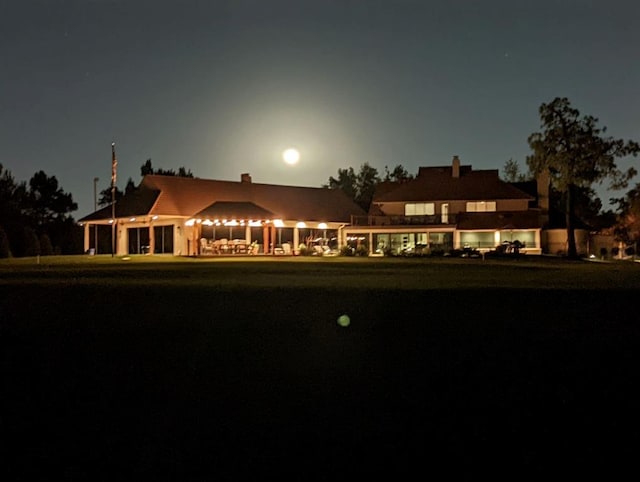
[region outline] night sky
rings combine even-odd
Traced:
[[[538,106],[564,95],[583,113],[596,116],[612,136],[640,141],[640,3],[636,0],[441,1],[259,0],[0,0],[0,162],[20,181],[26,181],[39,169],[56,176],[65,192],[71,192],[79,206],[75,219],[93,211],[93,177],[100,177],[99,190],[110,183],[111,142],[115,141],[118,160],[118,186],[123,189],[129,176],[138,184],[141,164],[150,157],[155,168],[187,167],[198,177],[239,181],[241,173],[250,172],[254,182],[320,186],[340,168],[370,163],[381,172],[400,163],[415,174],[419,166],[449,164],[454,154],[475,168],[501,169],[511,157],[526,171],[527,137],[539,128]],[[292,146],[300,150],[301,161],[293,167],[282,162],[282,150]],[[633,158],[619,163],[620,167],[630,167]]]

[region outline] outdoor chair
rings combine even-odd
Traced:
[[[212,254],[213,252],[213,247],[206,238],[201,238],[200,240],[201,250],[201,254],[208,254],[206,253]]]

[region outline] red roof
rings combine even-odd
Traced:
[[[376,193],[372,202],[405,202],[428,201],[449,201],[462,200],[466,201],[479,200],[515,199],[534,199],[530,195],[503,181],[499,177],[498,170],[483,170],[473,171],[470,166],[460,166],[460,176],[456,178],[452,176],[452,166],[442,166],[440,167],[420,167],[418,175],[415,179],[399,185],[396,189]]]
[[[117,216],[148,215],[180,216],[191,217],[218,202],[251,203],[272,213],[275,219],[338,222],[350,222],[350,215],[362,215],[367,214],[340,190],[336,189],[288,186],[247,182],[224,181],[159,175],[146,175],[136,191],[138,196],[145,191],[157,195],[152,205],[136,203],[131,205],[131,212],[118,212]],[[84,220],[95,219],[96,212],[82,219]],[[118,204],[125,207],[127,195]]]

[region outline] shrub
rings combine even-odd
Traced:
[[[8,238],[5,232],[1,226],[0,227],[0,258],[8,258],[12,255],[11,254],[10,246]]]
[[[340,254],[343,256],[353,256],[354,254],[354,250],[351,246],[345,245],[347,246],[343,246],[340,250]]]
[[[37,236],[34,230],[28,226],[23,229],[23,256],[36,256],[40,254],[40,244]]]
[[[360,244],[356,247],[355,251],[355,255],[358,256],[368,256],[369,252],[368,247],[362,244]]]
[[[53,247],[50,239],[49,237],[46,233],[41,235],[39,239],[40,251],[40,255],[45,256],[49,256],[53,254]]]

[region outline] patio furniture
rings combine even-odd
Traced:
[[[201,254],[213,254],[213,247],[206,238],[202,238],[200,239],[200,243],[201,251],[200,249]]]
[[[286,255],[290,255],[292,254],[291,245],[288,243],[283,243],[282,246],[283,253],[282,254]]]
[[[246,254],[247,252],[247,243],[245,239],[237,239],[233,241],[233,252],[237,254]]]

